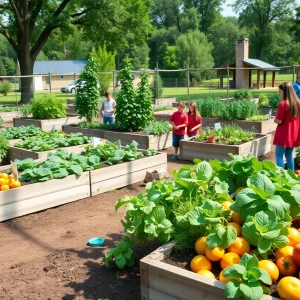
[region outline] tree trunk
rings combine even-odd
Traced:
[[[18,57],[20,66],[20,71],[22,76],[30,75],[32,77],[22,77],[21,80],[21,99],[20,104],[25,104],[29,103],[32,98],[34,97],[33,90],[33,79],[32,74],[33,76],[33,70],[34,62],[31,57],[29,51],[26,53],[22,52]]]

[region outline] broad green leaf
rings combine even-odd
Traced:
[[[231,226],[227,226],[225,232],[222,236],[220,247],[221,247],[225,249],[227,248],[235,242],[237,235],[237,233],[235,228]]]
[[[261,254],[265,253],[271,249],[272,244],[272,240],[264,239],[265,238],[260,238],[258,241],[258,250],[260,254]]]
[[[275,191],[275,186],[272,182],[267,176],[261,174],[257,174],[253,176],[248,180],[249,187],[253,189],[261,198],[266,199],[271,196],[274,195]]]
[[[212,249],[220,245],[221,241],[221,238],[216,234],[218,233],[212,233],[208,235],[206,239],[206,247],[210,249]]]
[[[115,210],[117,211],[120,207],[129,202],[133,200],[131,199],[135,198],[130,196],[126,196],[122,198],[117,201],[115,205]]]
[[[205,220],[205,216],[201,207],[197,207],[193,209],[189,212],[188,219],[191,225],[196,225],[196,226],[204,224]]]
[[[261,273],[259,269],[254,267],[254,268],[249,269],[247,272],[246,277],[248,282],[254,282],[258,281],[259,277],[260,279]]]
[[[242,296],[242,292],[240,290],[239,285],[240,287],[240,282],[236,281],[238,280],[233,279],[228,282],[225,287],[225,294],[226,298],[237,298]]]
[[[244,223],[242,227],[242,234],[243,236],[251,245],[256,246],[258,242],[258,240],[260,236],[256,228],[255,224],[251,221]]]
[[[200,163],[196,166],[196,176],[198,180],[207,181],[212,178],[213,170],[211,166],[208,162],[204,161]]]
[[[280,235],[281,229],[275,229],[277,230],[272,230],[261,234],[264,239],[271,240],[275,239]]]
[[[262,287],[259,282],[251,282],[245,283],[245,282],[240,284],[240,289],[243,294],[246,298],[246,299],[257,300],[261,300],[261,299],[263,295],[263,291]]]
[[[147,201],[145,206],[140,207],[140,210],[144,212],[146,214],[152,213],[151,212],[155,206],[156,206],[154,202],[150,201]]]
[[[83,171],[82,167],[79,165],[71,165],[69,168],[73,173],[77,175],[81,175]]]
[[[235,265],[228,267],[227,267],[223,270],[223,274],[224,278],[231,277],[229,276],[240,278],[242,278],[245,273],[247,272],[246,268],[242,265],[239,264],[235,264]]]
[[[275,227],[277,223],[276,216],[274,212],[266,211],[267,212],[262,211],[260,212],[258,212],[255,216],[254,221],[259,231],[264,232],[266,232],[274,228],[276,228]]]
[[[250,203],[258,199],[258,198],[256,194],[253,190],[249,188],[245,188],[237,194],[236,199],[235,199],[237,207],[241,208],[242,207],[245,205]]]
[[[124,269],[124,268],[126,264],[126,259],[124,255],[122,254],[121,254],[117,257],[116,257],[115,261],[117,266],[119,267],[117,268],[123,269]]]
[[[219,183],[217,181],[214,186],[216,193],[220,194],[224,194],[228,193],[228,189],[229,187],[227,183],[223,182]]]
[[[259,280],[266,284],[270,285],[272,284],[272,280],[269,274],[266,270],[260,268],[259,270],[261,274],[259,278]]]
[[[267,199],[267,201],[269,210],[273,211],[279,219],[283,218],[284,216],[289,210],[290,205],[288,203],[284,202],[282,198],[281,197],[277,195],[274,195]]]
[[[287,236],[281,235],[280,236],[273,240],[272,246],[275,250],[276,249],[286,246],[289,242],[289,240]]]
[[[259,264],[259,262],[256,256],[255,255],[253,256],[249,254],[245,253],[241,258],[240,263],[242,265],[247,269],[245,270],[250,270],[252,268],[257,268]]]
[[[211,217],[215,217],[223,210],[223,206],[217,202],[215,201],[209,200],[205,200],[202,206],[203,211],[207,216]]]

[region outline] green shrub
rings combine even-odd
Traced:
[[[163,92],[163,83],[161,78],[160,75],[155,75],[151,84],[151,88],[152,96],[157,99],[162,97]]]
[[[33,118],[38,119],[54,119],[66,117],[66,110],[67,106],[65,100],[56,98],[54,95],[50,94],[45,94],[47,95],[39,96],[31,100]]]
[[[0,106],[0,112],[13,112],[18,111],[18,107],[14,106]]]
[[[220,116],[221,119],[228,120],[246,120],[246,119],[258,114],[257,107],[255,103],[251,101],[245,100],[240,100],[236,101],[226,102],[223,105],[222,110]]]
[[[2,81],[4,82],[0,82],[0,94],[4,94],[2,95],[7,96],[8,93],[12,92],[12,90],[11,85],[9,81]]]
[[[270,107],[277,108],[279,104],[282,100],[279,95],[280,94],[272,94],[269,99],[269,105]]]
[[[24,104],[26,105],[22,105],[20,109],[21,111],[21,116],[23,117],[27,117],[31,115],[32,113],[32,105],[30,104]]]
[[[88,59],[87,65],[84,69],[80,74],[79,79],[77,82],[77,90],[76,94],[75,101],[76,112],[79,114],[80,118],[86,118],[86,121],[91,123],[98,114],[98,109],[100,102],[99,82],[99,78],[97,73],[100,67],[96,56],[95,51],[92,51]],[[86,82],[83,85],[82,82]]]
[[[246,89],[239,89],[241,90],[237,90],[234,94],[234,98],[237,99],[246,99],[250,100],[252,98],[252,94],[251,91],[250,91]]]
[[[2,126],[4,122],[2,118],[0,116],[0,128]]]
[[[0,161],[2,162],[6,160],[7,159],[8,149],[9,148],[8,141],[4,136],[0,135]]]
[[[264,93],[263,93],[259,95],[259,99],[258,103],[260,107],[261,106],[262,108],[262,106],[265,107],[269,105],[269,100],[268,96]]]
[[[215,98],[210,98],[206,99],[202,99],[196,100],[197,106],[199,110],[202,117],[210,117],[212,118],[219,117],[221,113],[223,105],[223,102],[219,100],[221,99]]]

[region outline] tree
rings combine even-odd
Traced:
[[[9,42],[15,51],[17,55],[20,67],[21,75],[32,75],[34,63],[38,55],[49,38],[55,30],[60,29],[67,33],[72,25],[83,26],[86,35],[93,39],[97,40],[101,45],[106,39],[108,42],[107,46],[112,49],[120,45],[125,45],[128,43],[136,43],[145,38],[149,32],[150,26],[148,14],[150,8],[150,4],[149,0],[112,0],[108,1],[96,0],[55,0],[51,1],[43,0],[2,0],[0,3],[0,32]],[[33,97],[32,82],[32,77],[25,77],[21,79],[21,103],[26,103]]]
[[[268,43],[270,43],[272,39],[272,32],[271,25],[282,18],[288,15],[292,16],[292,11],[295,4],[295,0],[235,0],[234,7],[235,11],[240,13],[240,19],[241,25],[246,27],[251,28],[250,45],[255,51],[255,58],[261,59],[263,55],[263,52]]]
[[[200,19],[200,31],[205,33],[206,34],[208,32],[209,28],[214,22],[216,18],[218,15],[218,11],[220,11],[221,7],[221,5],[226,1],[222,0],[183,0],[184,4],[186,8],[190,8],[194,7],[197,9]]]
[[[212,56],[213,44],[209,43],[207,38],[204,33],[197,31],[190,31],[186,34],[183,34],[179,36],[176,42],[176,53],[178,61],[181,67],[185,69],[188,65],[190,68],[212,68],[214,65],[214,61]],[[195,77],[198,81],[206,77],[207,77],[208,71],[202,71],[200,72],[191,72],[191,77]]]
[[[291,28],[297,38],[298,41],[300,41],[300,5],[296,10],[296,17],[292,28]]]
[[[111,79],[113,79],[112,75],[108,74],[101,74],[98,72],[110,72],[114,70],[115,70],[115,59],[116,53],[107,51],[106,46],[104,43],[103,47],[99,46],[95,52],[95,57],[97,60],[99,68],[97,71],[100,85],[100,94],[103,96],[105,92],[109,90],[110,83],[114,80]]]
[[[155,75],[153,80],[151,84],[151,88],[152,96],[157,99],[158,99],[162,96],[163,92],[163,83],[161,78],[160,75]]]
[[[99,86],[98,73],[99,67],[98,60],[94,50],[90,54],[87,64],[83,71],[80,74],[79,79],[77,82],[77,89],[76,93],[75,102],[76,112],[79,114],[80,118],[86,118],[87,122],[91,123],[98,114],[98,108],[100,100]]]
[[[0,56],[0,76],[6,76],[6,70],[2,60]],[[2,80],[0,77],[0,82]]]

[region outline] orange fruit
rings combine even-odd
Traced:
[[[221,259],[224,255],[225,254],[225,250],[223,248],[219,247],[214,247],[216,248],[210,249],[206,248],[205,250],[205,254],[207,258],[211,261],[215,262],[221,260]]]
[[[200,271],[201,270],[209,270],[209,272],[212,268],[212,265],[210,261],[203,255],[196,255],[192,260],[190,266],[192,271],[196,273]]]
[[[230,246],[228,248],[228,252],[233,252],[237,254],[241,257],[243,254],[251,252],[250,251],[250,245],[247,240],[242,237],[237,237],[236,241]]]
[[[228,201],[225,201],[221,203],[223,206],[225,210],[230,210],[230,206],[232,205],[232,202]]]
[[[195,250],[198,255],[203,255],[205,254],[206,242],[206,237],[202,237],[198,239],[195,244]]]
[[[240,260],[240,257],[235,253],[227,252],[222,258],[220,262],[221,268],[224,269],[227,267],[231,266],[235,264],[239,264]]]
[[[238,223],[234,222],[231,222],[227,225],[230,226],[231,226],[235,228],[237,233],[237,237],[241,237],[242,235],[242,231],[241,227]]]
[[[9,177],[10,176],[6,173],[1,173],[0,176],[1,178],[8,179]]]
[[[271,278],[273,283],[276,282],[279,276],[279,270],[278,268],[272,261],[268,260],[262,260],[260,261],[259,262],[259,268],[263,269],[268,272]]]
[[[291,246],[295,246],[295,245],[300,243],[300,232],[295,228],[289,227],[291,228],[288,228],[289,233],[288,238],[289,240],[289,244],[287,244]]]
[[[4,178],[0,178],[0,186],[4,185],[6,181]]]
[[[9,190],[11,188],[7,185],[5,184],[1,186],[1,191]]]
[[[277,290],[281,300],[297,300],[299,299],[300,291],[300,280],[294,277],[288,276],[283,278],[279,281],[279,282],[277,286]]]
[[[276,252],[276,260],[282,257],[291,256],[293,256],[293,253],[294,247],[290,246],[284,246],[286,247],[279,248]]]
[[[239,225],[243,225],[243,221],[241,219],[239,214],[233,211],[231,215],[231,217],[232,221],[239,224]]]
[[[240,187],[236,189],[236,194],[238,194],[242,189],[243,191],[244,187]]]
[[[197,272],[197,274],[207,277],[214,279],[215,279],[215,276],[211,271],[207,270],[201,270]]]
[[[278,268],[281,275],[286,276],[295,276],[298,270],[298,266],[296,264],[293,259],[293,256],[287,255],[289,256],[282,257],[276,260],[276,264]]]
[[[20,181],[16,180],[13,181],[9,184],[10,188],[16,188],[21,186],[21,185]]]

